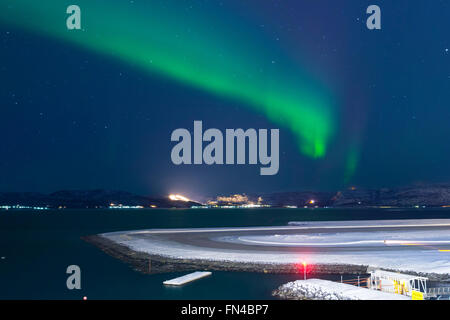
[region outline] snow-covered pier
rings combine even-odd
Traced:
[[[325,300],[410,300],[411,298],[403,295],[390,293],[369,289],[348,284],[318,279],[309,279],[307,280],[300,280],[287,283],[281,286],[273,292],[273,295],[286,299]]]

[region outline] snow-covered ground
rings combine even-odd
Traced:
[[[161,241],[141,239],[132,239],[128,240],[117,236],[105,236],[110,239],[126,246],[133,250],[179,259],[200,259],[218,261],[226,261],[256,263],[267,263],[278,264],[297,263],[305,261],[309,264],[343,264],[366,265],[374,267],[390,269],[402,271],[413,271],[417,272],[450,274],[450,254],[447,252],[439,252],[438,250],[410,251],[381,251],[359,252],[325,253],[283,253],[267,251],[263,252],[245,251],[239,251],[224,249],[219,250],[211,248],[196,247],[169,241]]]
[[[287,283],[281,286],[278,290],[278,292],[285,296],[288,295],[291,297],[305,298],[319,300],[411,300],[411,298],[406,296],[369,289],[341,283],[318,279],[309,279],[307,280],[299,280]]]
[[[397,231],[361,232],[323,233],[299,234],[279,235],[279,234],[259,236],[236,236],[220,237],[215,240],[220,241],[239,243],[246,243],[256,245],[275,246],[309,246],[316,247],[325,246],[329,247],[336,246],[349,246],[353,247],[362,246],[378,246],[407,245],[434,246],[442,244],[446,245],[450,244],[450,234],[448,230],[436,230],[432,232],[426,231]]]
[[[450,232],[440,227],[431,231],[416,231],[402,230],[361,232],[356,230],[352,233],[351,226],[374,226],[387,225],[392,226],[401,225],[418,226],[416,225],[450,226],[450,220],[401,220],[399,221],[369,221],[313,222],[309,223],[299,222],[300,229],[288,235],[277,235],[277,227],[198,229],[177,230],[173,233],[192,233],[207,232],[212,235],[208,241],[213,242],[232,242],[240,244],[239,250],[212,246],[197,246],[186,244],[180,240],[176,241],[166,240],[164,235],[171,233],[170,230],[143,230],[107,233],[101,235],[115,242],[126,246],[133,250],[179,259],[193,259],[250,263],[284,264],[306,262],[311,265],[316,264],[342,264],[361,265],[394,270],[444,274],[450,274],[450,251],[441,249],[444,245],[448,250],[450,241]],[[291,252],[271,250],[255,250],[255,244],[269,246],[304,246],[322,248],[327,250],[303,250],[299,248],[297,252]],[[346,232],[312,233],[301,233],[304,229],[329,227],[330,229],[334,226],[344,229],[351,229]],[[242,229],[251,231],[260,230],[265,231],[265,235],[244,235]],[[230,229],[230,236],[213,237],[216,231],[222,233]],[[344,247],[348,250],[333,250],[333,247]],[[278,231],[287,229],[280,226]],[[238,235],[232,235],[236,231],[240,231]]]
[[[377,227],[384,226],[388,227],[405,226],[450,226],[450,219],[402,219],[400,220],[362,220],[328,221],[292,221],[288,222],[288,225],[293,226],[318,227],[333,227],[331,228],[340,227]]]

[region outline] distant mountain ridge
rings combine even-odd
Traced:
[[[314,204],[321,207],[325,206],[336,207],[378,207],[382,206],[401,207],[412,207],[417,206],[438,207],[450,205],[450,184],[434,184],[436,185],[413,186],[409,187],[397,188],[365,189],[351,189],[334,192],[285,192],[260,195],[263,199],[265,203],[274,206],[285,206],[289,205],[302,206],[311,206],[310,201],[314,199]]]
[[[142,196],[122,191],[97,189],[99,190],[65,190],[59,191],[49,194],[26,192],[0,192],[0,205],[16,205],[18,204],[26,206],[47,206],[53,208],[63,207],[70,208],[86,208],[107,207],[111,204],[129,206],[140,206],[147,207],[154,206],[162,208],[188,208],[194,205],[200,205],[199,203],[191,201],[175,201],[162,197],[152,197]]]
[[[333,204],[336,206],[354,206],[358,205],[371,206],[382,206],[405,207],[421,206],[434,207],[445,206],[450,205],[450,184],[435,184],[437,185],[417,186],[398,188],[385,188],[374,190],[348,190],[337,193],[333,200]]]
[[[400,188],[364,189],[351,189],[334,192],[304,191],[298,192],[284,192],[248,195],[249,201],[257,202],[258,197],[262,198],[261,203],[275,207],[294,206],[301,207],[305,206],[334,207],[378,207],[382,206],[399,207],[409,207],[420,206],[435,207],[450,206],[450,184],[435,184],[437,185],[415,186]],[[193,201],[176,201],[163,197],[143,196],[123,191],[97,189],[99,190],[64,190],[47,194],[31,192],[0,192],[0,205],[46,206],[52,208],[64,207],[69,208],[88,208],[109,207],[112,203],[116,205],[149,207],[154,206],[161,208],[187,208],[202,205]]]

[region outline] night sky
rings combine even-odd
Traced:
[[[450,1],[358,1],[262,0],[242,1],[82,0],[60,1],[0,0],[0,142],[0,191],[27,191],[50,192],[62,189],[118,189],[148,195],[178,192],[190,196],[304,190],[334,190],[351,186],[373,188],[450,181]],[[259,176],[260,165],[173,165],[170,158],[172,131],[178,128],[193,129],[193,120],[203,120],[203,128],[256,128],[280,128],[280,169],[276,176]],[[71,4],[79,4],[82,14],[82,30],[66,30],[66,7]],[[368,30],[366,8],[373,3],[381,7],[382,30]]]

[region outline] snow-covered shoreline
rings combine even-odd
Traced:
[[[401,232],[395,231],[388,231],[372,232],[369,240],[366,232],[352,232],[323,234],[323,233],[286,235],[279,234],[260,236],[244,236],[224,237],[218,238],[215,240],[235,243],[249,243],[254,245],[273,246],[306,246],[317,247],[328,246],[326,247],[337,246],[341,247],[348,246],[354,247],[361,246],[386,247],[392,245],[421,245],[425,246],[438,245],[446,245],[450,244],[450,236],[448,230],[437,230],[432,233],[425,231],[405,231]]]
[[[152,255],[158,255],[170,258],[184,260],[194,259],[199,260],[222,261],[245,263],[281,264],[299,263],[306,260],[310,264],[344,264],[374,267],[407,272],[450,274],[450,259],[442,253],[438,251],[421,252],[417,253],[406,252],[399,255],[398,251],[390,252],[377,251],[365,252],[361,252],[357,254],[350,253],[328,254],[315,254],[264,252],[241,252],[223,249],[219,250],[208,248],[202,248],[171,242],[156,241],[156,240],[150,242],[142,239],[132,240],[124,240],[106,236],[109,239],[115,242],[126,246],[134,251],[143,252]]]
[[[377,227],[384,226],[388,227],[405,226],[448,226],[450,225],[450,219],[398,219],[396,220],[352,220],[330,221],[293,221],[287,222],[289,226],[319,227],[352,227]]]
[[[439,250],[439,245],[448,246],[450,239],[450,233],[448,229],[411,231],[378,231],[364,233],[358,232],[335,232],[316,234],[310,231],[304,234],[277,235],[276,227],[260,228],[230,228],[230,236],[213,237],[207,239],[211,243],[224,241],[247,242],[241,239],[263,242],[258,245],[280,246],[284,244],[316,246],[339,247],[351,245],[350,250],[325,252],[319,251],[301,250],[289,252],[268,249],[263,251],[255,251],[255,243],[241,246],[239,250],[226,247],[200,246],[184,243],[183,240],[175,241],[160,236],[170,234],[170,230],[142,230],[106,233],[101,236],[129,248],[134,251],[176,259],[185,260],[193,259],[197,260],[260,264],[297,264],[304,261],[311,265],[317,264],[326,265],[345,265],[367,266],[384,269],[425,274],[432,273],[446,275],[450,275],[450,253],[445,250]],[[375,227],[381,225],[400,226],[415,226],[419,225],[434,226],[450,226],[450,220],[434,220],[365,221],[301,222],[304,227],[319,228],[336,226],[343,229],[352,226],[364,226],[371,225]],[[263,235],[233,235],[234,230],[270,230],[274,229],[273,234]],[[185,229],[185,234],[207,232],[214,235],[215,229],[222,234],[228,228],[210,229]],[[368,242],[372,249],[368,250],[360,249],[359,244],[367,247]],[[278,228],[284,231],[285,227]],[[182,234],[183,230],[177,232]]]

